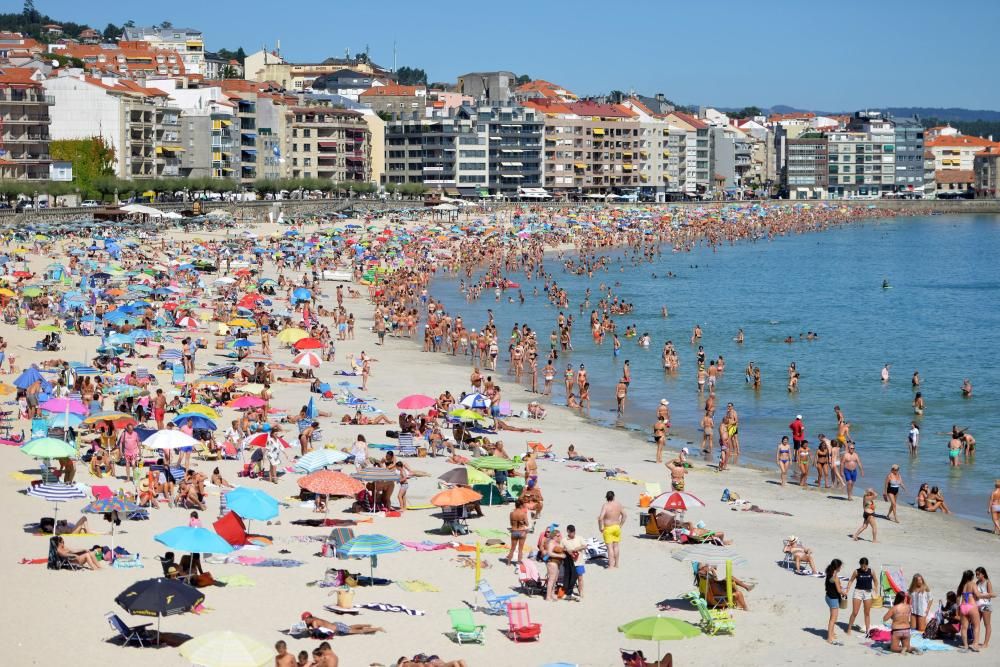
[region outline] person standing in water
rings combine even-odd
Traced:
[[[908,433],[908,444],[911,456],[917,455],[919,445],[920,431],[915,421],[911,421],[911,427]]]
[[[989,504],[989,513],[992,519],[994,529],[994,534],[1000,535],[1000,479],[995,481],[995,487],[990,497]]]
[[[886,363],[881,371],[881,381],[884,383],[888,383],[890,379],[890,370],[889,372],[890,364]]]

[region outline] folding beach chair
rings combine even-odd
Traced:
[[[399,456],[417,456],[417,449],[414,440],[413,434],[409,433],[400,433],[398,439],[398,448],[397,452]]]
[[[526,602],[515,601],[507,603],[508,627],[508,637],[516,642],[524,640],[535,640],[540,637],[541,629],[541,624],[531,622],[528,606]]]
[[[338,550],[341,546],[355,537],[353,529],[349,527],[334,527],[326,541],[328,548],[328,555],[332,557],[343,557],[338,554]]]
[[[506,608],[507,601],[517,597],[517,593],[511,594],[498,595],[487,581],[484,579],[480,581],[476,591],[483,595],[485,601],[488,606],[485,613],[499,615],[503,614]]]
[[[476,624],[471,610],[467,608],[447,610],[450,618],[453,630],[457,643],[484,643],[484,633],[485,625]]]
[[[123,647],[128,645],[133,642],[138,643],[140,647],[145,647],[147,643],[153,644],[155,640],[148,628],[153,624],[144,624],[136,626],[129,626],[113,612],[109,612],[105,616],[111,626],[115,631],[123,640]]]
[[[546,578],[541,575],[534,560],[528,559],[522,559],[518,564],[518,577],[521,588],[525,595],[530,595],[537,594],[544,595],[546,592]]]

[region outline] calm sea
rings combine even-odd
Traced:
[[[921,482],[939,485],[953,511],[982,520],[994,479],[1000,478],[1000,464],[993,451],[1000,435],[998,351],[1000,329],[1000,216],[930,216],[880,220],[816,233],[713,249],[701,246],[689,254],[665,252],[655,263],[632,266],[615,255],[609,271],[589,277],[569,275],[554,259],[546,267],[572,298],[567,313],[574,314],[574,350],[557,362],[557,383],[567,362],[587,364],[594,402],[591,417],[611,425],[615,423],[613,389],[625,358],[631,361],[633,379],[623,426],[648,429],[657,402],[669,398],[675,430],[694,431],[700,415],[696,389],[696,348],[688,342],[695,322],[701,326],[708,360],[723,354],[728,369],[715,390],[721,406],[733,401],[741,417],[742,463],[773,467],[775,447],[797,413],[803,415],[811,443],[818,433],[837,434],[833,406],[838,403],[851,425],[867,475],[858,484],[880,490],[890,464],[900,463],[907,490],[901,499],[911,503]],[[478,302],[467,303],[454,280],[438,280],[432,290],[450,312],[464,315],[467,325],[479,328],[486,320],[485,310],[492,307],[504,342],[514,323],[526,323],[537,331],[545,353],[558,311],[544,298],[543,283],[518,276],[527,302],[497,303],[489,291]],[[586,288],[591,288],[594,307],[601,283],[612,286],[616,295],[636,305],[633,313],[615,317],[620,337],[630,323],[653,337],[648,349],[622,337],[622,355],[614,359],[610,342],[595,346],[588,331],[589,311],[579,312]],[[948,467],[946,434],[954,423],[968,428],[978,441],[976,460],[955,470]],[[923,434],[918,458],[908,456],[907,433],[913,417],[911,375],[920,372],[927,412],[918,422]],[[664,341],[672,339],[680,355],[681,371],[665,376],[659,359]],[[750,360],[762,368],[763,389],[755,393],[744,381],[743,369]],[[794,360],[801,375],[798,394],[787,393],[787,366]],[[974,397],[965,400],[959,388],[967,376],[974,384]],[[890,363],[891,381],[883,385],[879,375],[884,363]],[[798,341],[800,332],[819,332],[819,340]],[[746,343],[737,346],[733,337],[742,326]],[[562,385],[555,388],[554,403],[564,402]],[[661,306],[669,308],[669,318],[661,317]],[[893,288],[881,289],[885,278]]]

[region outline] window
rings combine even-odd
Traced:
[[[311,130],[307,128],[303,130],[303,137],[305,137],[307,138],[311,136]]]

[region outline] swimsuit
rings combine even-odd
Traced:
[[[605,543],[607,544],[621,542],[621,526],[617,524],[605,526],[602,531],[602,535]]]
[[[846,469],[846,467],[843,471],[845,481],[852,482],[857,481],[858,473],[858,469]]]
[[[899,483],[894,482],[889,482],[887,490],[887,494],[897,495],[900,489]]]
[[[679,480],[671,480],[672,488],[676,491],[683,491],[685,484],[683,478]]]

